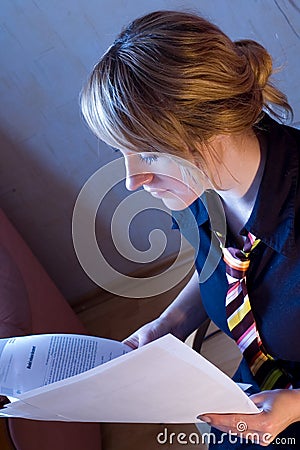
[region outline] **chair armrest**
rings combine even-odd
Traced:
[[[211,321],[210,318],[207,318],[201,325],[196,332],[196,333],[193,340],[192,347],[193,349],[199,353],[201,352],[201,349],[204,338]]]
[[[0,421],[0,446],[1,450],[16,450],[11,440],[8,428],[8,424],[7,419],[3,418],[1,418]]]

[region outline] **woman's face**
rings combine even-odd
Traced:
[[[130,192],[142,187],[154,197],[161,199],[168,208],[172,210],[181,210],[187,207],[209,187],[209,183],[200,170],[190,163],[180,158],[175,157],[171,155],[160,153],[137,153],[127,150],[122,149],[121,152],[125,158],[126,176],[126,187]]]

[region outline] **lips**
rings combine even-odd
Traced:
[[[154,197],[156,197],[161,198],[165,196],[164,194],[166,191],[161,192],[151,191],[152,192],[148,192]]]
[[[143,187],[145,191],[149,193],[153,196],[156,197],[160,197],[164,195],[164,194],[169,191],[165,189],[153,188],[149,188],[148,186],[144,185]]]

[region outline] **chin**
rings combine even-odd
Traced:
[[[168,192],[168,195],[162,196],[161,195],[161,199],[167,208],[174,211],[178,211],[183,210],[190,206],[198,197],[198,195],[194,192],[190,191],[188,195],[184,195],[183,194],[181,198],[178,193],[178,195]]]

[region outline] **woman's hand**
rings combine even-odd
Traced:
[[[183,341],[195,330],[201,325],[207,317],[207,315],[202,304],[199,288],[199,282],[196,270],[192,277],[176,298],[159,317],[151,322],[144,325],[122,342],[134,349],[140,347],[157,339],[169,333],[173,334],[174,336]]]
[[[151,342],[171,332],[172,326],[166,319],[160,317],[144,325],[123,341],[126,344],[132,348],[135,349]]]
[[[260,393],[252,395],[250,398],[258,407],[264,410],[258,414],[207,414],[198,417],[221,431],[246,438],[251,441],[251,435],[253,435],[252,439],[255,443],[259,438],[259,444],[263,446],[269,445],[276,437],[276,436],[291,424],[300,420],[300,389],[290,390],[286,389],[282,390],[264,391]]]

